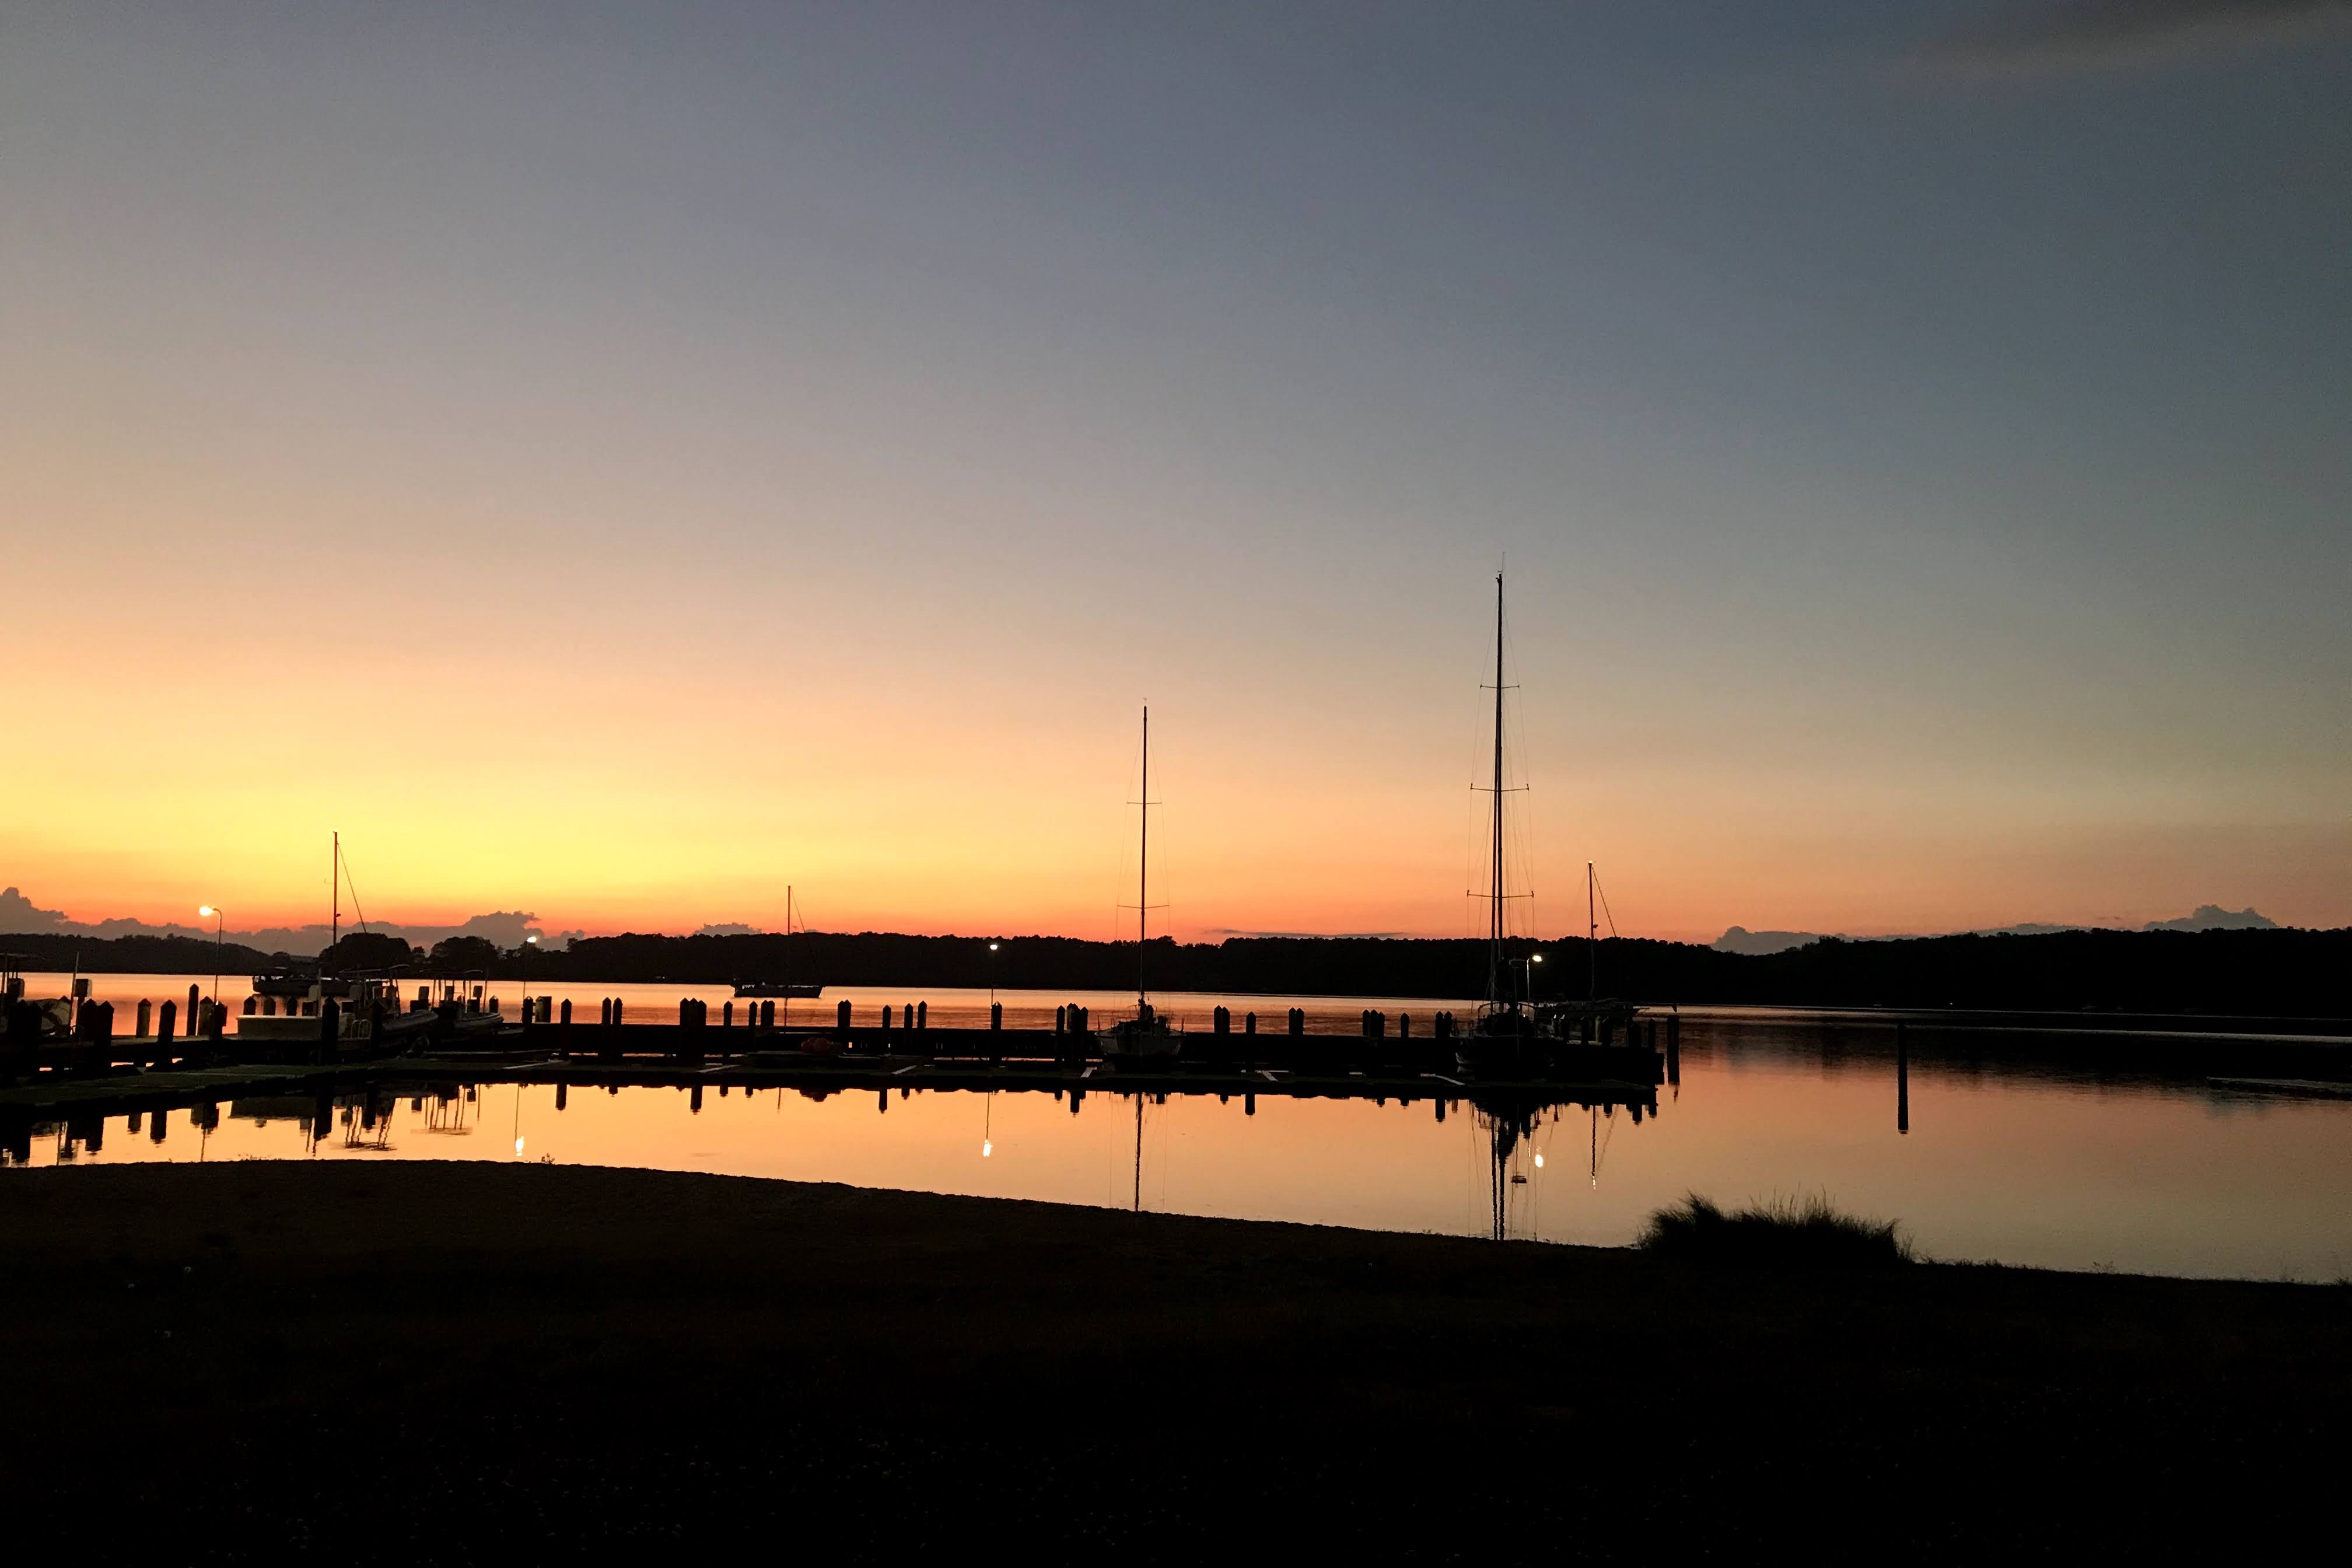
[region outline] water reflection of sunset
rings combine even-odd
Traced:
[[[1848,1208],[1900,1219],[1931,1255],[2064,1267],[2329,1279],[2352,1271],[2352,1230],[2334,1196],[2347,1183],[2352,1104],[2257,1100],[2200,1089],[1913,1063],[1910,1132],[1895,1132],[1893,1062],[1864,1052],[1829,1059],[1768,1029],[1695,1025],[1685,1033],[1680,1089],[1662,1089],[1654,1115],[1561,1107],[1542,1115],[1510,1161],[1508,1234],[1561,1242],[1623,1245],[1652,1210],[1694,1190],[1728,1200],[1825,1193]],[[446,1102],[421,1085],[403,1089],[375,1129],[348,1104],[322,1139],[305,1136],[303,1100],[227,1105],[207,1132],[184,1110],[167,1113],[162,1141],[113,1117],[91,1153],[58,1125],[33,1142],[33,1163],[268,1158],[531,1160],[703,1172],[1124,1207],[1135,1200],[1139,1144],[1141,1205],[1153,1210],[1381,1228],[1486,1235],[1495,1180],[1488,1131],[1467,1097],[1454,1099],[1442,1121],[1434,1103],[1172,1095],[1138,1106],[1110,1080],[1087,1083],[1078,1107],[1039,1089],[982,1092],[748,1089],[714,1081],[694,1089],[565,1087],[492,1082]]]

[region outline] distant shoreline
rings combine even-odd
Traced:
[[[1602,994],[1654,1005],[1731,1005],[2047,1014],[2108,1013],[2255,1020],[2352,1018],[2352,930],[2093,931],[1823,942],[1758,956],[1645,939],[1603,939],[1593,952],[1581,936],[1507,943],[1513,963],[1542,952],[1571,993],[1590,967]],[[521,983],[712,984],[788,976],[835,985],[1126,991],[1137,983],[1136,945],[1047,936],[976,937],[814,933],[676,937],[635,935],[580,940],[561,952],[449,949],[456,968],[491,970]],[[1461,939],[1342,938],[1232,938],[1218,943],[1151,942],[1148,973],[1155,991],[1279,995],[1454,997],[1483,994],[1489,960],[1485,942]],[[283,960],[266,953],[180,937],[79,938],[34,932],[0,938],[23,969],[62,973],[251,973]]]

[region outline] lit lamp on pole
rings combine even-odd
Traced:
[[[1531,966],[1528,972],[1528,999],[1532,1003],[1534,999],[1533,977],[1534,970]],[[1532,954],[1529,962],[1531,965],[1540,965],[1544,961],[1544,955],[1538,952]]]
[[[220,973],[223,956],[223,911],[218,908],[204,904],[198,911],[201,918],[212,918],[215,923],[215,945],[216,965],[212,998],[215,1005],[219,1005]]]
[[[991,965],[991,1005],[993,1009],[996,998],[997,962],[994,955],[999,952],[1000,942],[992,941],[987,945],[992,955]]]

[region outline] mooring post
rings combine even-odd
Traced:
[[[1213,1032],[1218,1036],[1228,1036],[1231,1031],[1231,1017],[1230,1009],[1221,1005],[1213,1010]]]
[[[1412,1032],[1412,1022],[1409,1013],[1400,1013],[1398,1020],[1398,1036],[1401,1040],[1410,1038]]]
[[[193,1036],[198,1032],[203,1017],[199,1005],[200,999],[200,987],[192,983],[188,988],[186,1010],[184,1016],[189,1020],[189,1033]]]
[[[143,997],[138,1004],[136,1022],[136,1036],[143,1040],[149,1034],[152,1020],[151,1010],[151,1002]]]
[[[915,1028],[919,1029],[926,1029],[928,1026],[928,1000],[916,1003]]]
[[[852,1003],[845,998],[837,1005],[837,1029],[845,1032],[852,1027]]]
[[[882,1006],[880,1017],[880,1029],[885,1037],[888,1037],[891,1032],[894,1014],[892,1005],[886,1004]]]
[[[1305,1031],[1305,1014],[1303,1009],[1295,1007],[1288,1010],[1287,1019],[1289,1035],[1295,1037],[1303,1036]]]
[[[732,999],[725,1002],[722,1006],[722,1028],[731,1028],[733,1024],[734,1009]]]
[[[1067,1033],[1066,1022],[1067,1005],[1064,1005],[1056,1006],[1055,1019],[1055,1032],[1057,1037]]]
[[[1896,1025],[1896,1037],[1898,1079],[1898,1133],[1908,1134],[1907,1059],[1907,1036],[1905,1025],[1899,1021]]]
[[[1245,1013],[1244,1023],[1244,1035],[1255,1036],[1257,1031],[1257,1017],[1254,1011]]]
[[[173,1037],[177,1015],[177,1003],[168,996],[162,1004],[158,1012],[152,1061],[156,1066],[167,1066],[172,1059]]]
[[[568,996],[562,1001],[560,1021],[567,1029],[572,1021],[572,1002]]]
[[[1001,1003],[992,1003],[990,1027],[992,1032],[1001,1032],[1003,1026],[1003,1006]]]

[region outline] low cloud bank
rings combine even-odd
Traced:
[[[2251,908],[2232,911],[2210,903],[2200,905],[2190,915],[2147,922],[2139,927],[2027,922],[1963,933],[1915,933],[1911,934],[2039,935],[2073,931],[2124,930],[2189,931],[2279,929],[2277,923]],[[1901,935],[1861,938],[1834,933],[1775,931],[1753,931],[1735,924],[1712,944],[1717,951],[1762,956],[1834,938],[1843,941],[1902,941]]]
[[[43,909],[14,886],[0,889],[0,932],[114,938],[137,935],[214,938],[212,928],[175,922],[152,923],[134,919],[112,918],[89,922],[71,921],[63,911]],[[585,931],[567,931],[552,936],[541,931],[536,914],[524,911],[499,911],[475,915],[455,925],[415,925],[371,921],[366,929],[403,938],[413,945],[428,948],[452,936],[483,937],[502,948],[515,948],[535,934],[541,948],[559,951]],[[223,938],[266,952],[313,957],[330,943],[330,925],[321,922],[304,926],[223,931]],[[356,920],[343,926],[345,935],[360,928]]]

